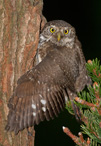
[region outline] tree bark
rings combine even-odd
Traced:
[[[23,146],[32,145],[28,143],[27,129],[21,132],[16,136],[12,133],[6,132],[5,130],[5,126],[7,121],[8,109],[7,104],[9,99],[14,91],[15,88],[17,83],[18,78],[23,74],[29,69],[32,67],[32,61],[36,51],[38,44],[40,28],[43,27],[46,21],[42,14],[43,2],[43,0],[0,0],[0,146]]]

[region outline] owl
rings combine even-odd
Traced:
[[[64,109],[66,104],[68,100],[71,100],[72,105],[76,118],[80,120],[80,115],[78,107],[73,103],[73,99],[77,96],[77,92],[79,92],[83,90],[85,86],[91,84],[91,80],[88,76],[87,71],[85,67],[86,62],[81,47],[81,45],[76,35],[75,29],[68,23],[62,20],[55,20],[47,23],[40,34],[39,43],[33,63],[33,67],[18,79],[17,86],[13,94],[8,103],[9,111],[7,123],[6,128],[7,131],[14,131],[16,135],[20,131],[24,129],[38,124],[46,119],[48,121],[57,117],[60,112]]]

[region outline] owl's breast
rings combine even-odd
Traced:
[[[57,55],[57,60],[56,58],[57,62],[59,62],[60,65],[62,70],[63,70],[65,74],[71,78],[73,78],[74,82],[79,75],[79,62],[80,60],[79,55],[75,49],[67,47],[59,47],[61,48],[57,48],[57,52],[59,52],[55,55]]]

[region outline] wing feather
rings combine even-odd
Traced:
[[[51,104],[50,100],[50,96],[48,92],[47,95],[47,101],[48,99],[47,109],[49,113],[50,118],[53,119],[54,119],[54,115]]]
[[[50,104],[48,98],[49,95],[47,91],[46,93],[47,101],[46,108],[46,112],[44,112],[44,115],[47,121],[49,121],[51,119],[52,115],[50,110],[51,110]]]
[[[57,99],[54,95],[55,94],[51,93],[51,98],[53,101],[55,109],[54,109],[56,112],[56,117],[60,111],[58,104]]]

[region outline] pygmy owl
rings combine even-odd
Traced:
[[[9,106],[8,122],[5,130],[14,131],[16,135],[19,131],[39,123],[45,119],[48,121],[58,115],[65,106],[66,102],[70,99],[77,119],[79,118],[78,111],[77,113],[78,108],[76,106],[73,102],[73,99],[77,96],[77,92],[80,92],[86,85],[90,85],[91,81],[87,74],[87,71],[85,67],[85,59],[81,47],[81,45],[76,35],[75,29],[71,25],[64,21],[60,20],[55,20],[47,23],[40,34],[40,38],[38,48],[36,54],[34,58],[34,64],[33,68],[28,71],[18,79],[18,84],[13,95],[12,96],[9,101],[8,108]]]

